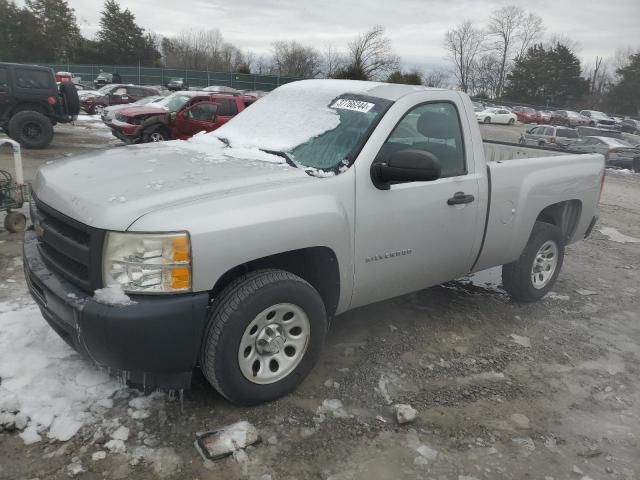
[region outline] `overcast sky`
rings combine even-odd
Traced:
[[[426,68],[448,62],[442,44],[444,33],[453,26],[465,19],[469,19],[481,25],[485,23],[491,11],[502,6],[513,4],[525,9],[536,8],[532,11],[542,17],[547,30],[547,35],[556,34],[568,37],[579,43],[579,56],[590,64],[596,56],[612,56],[617,48],[631,45],[640,46],[640,0],[538,0],[534,1],[408,0],[238,0],[122,0],[121,5],[131,9],[141,27],[169,36],[183,30],[219,28],[225,39],[241,48],[259,54],[268,54],[272,42],[278,40],[293,40],[322,49],[329,45],[342,49],[353,36],[377,24],[384,25],[396,51],[402,58],[404,65]],[[102,2],[95,0],[67,0],[74,9],[83,33],[91,38],[97,30]]]

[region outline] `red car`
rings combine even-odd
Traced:
[[[525,107],[520,107],[519,109],[514,111],[519,121],[523,123],[536,123],[536,112],[533,108]]]
[[[161,94],[157,89],[150,87],[120,84],[109,84],[96,91],[82,97],[80,101],[81,107],[84,111],[91,115],[102,115],[105,107],[115,105],[133,103],[147,96],[157,96]]]
[[[552,112],[548,111],[536,111],[535,116],[535,123],[540,124],[550,124],[551,120]]]
[[[117,112],[110,126],[113,135],[127,143],[137,143],[156,142],[177,139],[187,139],[202,131],[209,132],[218,128],[256,101],[254,97],[225,93],[186,91],[180,91],[172,94],[161,101],[138,107],[127,108]]]

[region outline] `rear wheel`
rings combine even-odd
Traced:
[[[282,270],[261,270],[246,274],[226,287],[215,302],[203,342],[200,361],[202,370],[208,380],[217,391],[233,403],[244,405],[252,405],[275,400],[293,391],[312,369],[320,354],[327,328],[327,316],[324,304],[318,292],[309,284],[298,276]]]
[[[26,217],[22,213],[16,212],[8,212],[4,220],[4,226],[6,230],[12,233],[18,233],[24,231],[26,226]]]
[[[524,302],[533,302],[545,296],[553,286],[560,272],[564,257],[564,245],[561,230],[554,225],[542,222],[536,222],[533,229],[529,240],[518,260],[502,267],[502,274],[503,286],[513,299]]]
[[[486,124],[490,124],[491,122],[491,117],[487,117],[484,119],[484,123]]]
[[[40,113],[33,111],[22,111],[15,114],[9,122],[9,136],[20,143],[23,147],[36,149],[45,147],[49,145],[53,138],[53,127],[50,120],[45,116]]]

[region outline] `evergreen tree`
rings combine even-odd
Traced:
[[[0,0],[0,60],[12,62],[37,61],[47,61],[46,53],[41,48],[44,42],[38,22],[32,13],[28,10],[24,8],[18,8],[14,2],[6,0]]]
[[[589,81],[581,77],[581,68],[580,61],[570,48],[560,43],[556,43],[553,47],[547,48],[541,45],[536,45],[532,47],[522,56],[517,59],[513,69],[508,77],[508,82],[504,97],[514,101],[528,103],[563,105],[578,100],[588,93],[589,87]]]
[[[640,52],[629,56],[629,63],[616,71],[620,78],[619,82],[614,87],[611,93],[611,103],[618,112],[626,114],[636,115],[640,115]]]
[[[69,7],[66,0],[26,0],[26,7],[36,20],[42,42],[39,46],[39,55],[43,60],[54,63],[72,61],[74,51],[80,38],[80,32],[73,9]]]
[[[420,73],[416,71],[410,72],[405,73],[400,70],[395,70],[397,71],[392,72],[386,80],[387,83],[393,83],[413,85],[422,85],[422,79]]]
[[[136,23],[134,14],[127,8],[122,10],[116,0],[106,0],[100,22],[100,29],[97,35],[105,60],[112,64],[135,65],[139,62],[143,65],[153,65],[159,60],[160,54],[151,36],[145,34],[144,30]]]

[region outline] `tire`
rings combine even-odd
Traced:
[[[36,149],[45,147],[49,145],[53,138],[53,127],[50,120],[45,116],[40,113],[32,111],[22,111],[15,114],[9,122],[9,136],[20,143],[23,147]]]
[[[240,405],[254,405],[275,400],[293,391],[310,372],[318,359],[325,339],[328,324],[325,306],[319,294],[309,283],[297,276],[283,270],[259,270],[244,275],[226,287],[219,295],[210,314],[201,350],[200,364],[205,377],[218,392],[232,403]],[[293,321],[290,333],[300,326],[300,333],[293,336],[286,332],[286,324]],[[264,337],[283,327],[285,331],[280,331],[266,344]],[[260,352],[260,348],[271,348],[272,344],[279,351],[275,353]],[[279,358],[288,361],[289,365],[277,363]],[[278,370],[273,370],[274,360]],[[287,320],[287,315],[296,313]]]
[[[143,135],[143,143],[152,143],[157,142],[166,141],[171,139],[169,134],[167,130],[163,127],[157,127],[146,131]]]
[[[490,124],[491,122],[491,117],[487,117],[484,119],[484,123],[486,124]]]
[[[60,91],[64,100],[65,104],[65,114],[69,116],[77,116],[80,112],[80,103],[76,87],[72,84],[68,82],[62,82],[60,86]]]
[[[512,118],[511,118],[508,123],[509,126],[513,126],[515,124],[515,120]]]
[[[26,217],[22,213],[16,212],[8,212],[4,220],[4,227],[8,232],[12,233],[16,233],[23,232],[26,227]]]
[[[553,286],[560,272],[564,257],[564,243],[560,229],[554,225],[537,221],[534,226],[528,242],[517,261],[502,266],[502,279],[504,288],[514,300],[525,302],[531,302],[539,300],[547,294]],[[538,263],[542,269],[536,275],[538,284],[534,283],[534,268],[540,256],[547,257],[547,261]],[[546,269],[549,264],[551,269]],[[540,280],[544,276],[544,281]]]
[[[636,173],[640,173],[640,157],[633,159],[632,168],[632,170]]]

